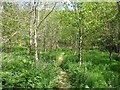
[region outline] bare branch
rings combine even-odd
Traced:
[[[51,11],[41,20],[37,27],[38,29],[39,27],[42,23],[53,11],[57,3],[56,1]]]
[[[17,31],[11,35],[12,36],[5,41],[0,43],[5,43],[9,41],[12,37],[16,35],[18,32]]]

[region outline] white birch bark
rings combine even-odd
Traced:
[[[83,39],[82,32],[83,34],[82,26],[80,32],[81,32],[80,35],[81,33],[80,38],[80,66],[82,63],[82,43]]]
[[[34,52],[35,56],[35,63],[37,66],[38,62],[38,51],[37,47],[38,49],[37,44],[38,46],[37,39],[37,21],[36,23],[37,19],[36,15],[37,17],[36,13],[37,15],[36,11],[37,13],[35,3],[34,1],[34,44],[35,54]]]

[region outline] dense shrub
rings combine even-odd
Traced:
[[[62,63],[61,67],[67,67],[67,63],[71,62],[75,63],[73,62],[78,62],[79,58],[78,60],[78,54],[68,49],[64,48],[58,48],[58,49],[54,51],[50,51],[44,52],[39,55],[40,56],[39,59],[40,57],[43,61],[48,62],[54,62],[58,60],[58,58],[61,54],[61,53],[65,52],[64,53],[63,59],[64,59]]]
[[[98,88],[103,87],[105,87],[103,88],[107,87],[107,83],[105,81],[103,76],[99,71],[98,69],[98,72],[93,71],[95,70],[90,71],[92,70],[89,70],[88,66],[86,67],[86,65],[88,65],[91,67],[92,67],[91,64],[86,63],[86,64],[85,66],[85,64],[80,66],[79,63],[77,64],[70,64],[69,66],[69,70],[68,71],[70,75],[71,86],[73,87],[86,88],[87,87],[92,88],[96,87],[94,88],[100,87]]]
[[[118,87],[116,88],[120,87],[119,76],[120,75],[112,71],[103,71],[102,75],[103,75],[105,80],[109,87]]]
[[[58,69],[58,68],[56,64],[54,63],[53,62],[51,66],[51,63],[48,63],[40,61],[39,60],[39,64],[35,67],[34,67],[32,62],[33,62],[30,58],[22,57],[19,55],[20,56],[15,56],[12,54],[4,54],[3,59],[4,59],[2,63],[2,85],[4,88],[7,87],[13,87],[30,88],[48,88],[53,86],[51,84],[50,86],[50,81],[52,81],[55,75],[56,77]]]
[[[75,63],[79,62],[78,56],[77,55],[69,54],[64,56],[64,60],[63,60],[61,65],[60,66],[63,70],[68,69],[68,65],[71,63]]]
[[[112,53],[112,58],[116,60],[116,61],[120,61],[120,56],[116,53]]]
[[[119,87],[120,84],[118,80],[119,78],[119,74],[112,71],[110,71],[110,69],[109,65],[104,65],[106,66],[101,65],[101,64],[97,66],[90,62],[86,62],[82,65],[81,65],[78,63],[69,63],[68,68],[69,69],[64,69],[69,73],[69,77],[71,84],[71,86],[77,88],[106,88],[115,87]]]

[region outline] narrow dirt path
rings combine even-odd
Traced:
[[[70,88],[70,84],[68,78],[69,80],[68,74],[64,71],[63,71],[61,67],[60,69],[60,64],[61,66],[63,59],[64,61],[64,52],[63,52],[59,55],[58,60],[57,64],[58,62],[59,71],[58,75],[54,78],[54,83],[57,85],[54,85],[58,87],[56,88]]]
[[[68,78],[69,80],[67,73],[61,69],[61,70],[58,76],[59,76],[58,80],[59,88],[69,88],[70,84],[69,85]]]
[[[57,61],[59,67],[61,65],[63,60],[64,60],[64,54],[66,53],[63,52],[61,53],[60,54]]]

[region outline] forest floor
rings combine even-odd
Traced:
[[[33,64],[34,58],[34,54],[33,56],[29,56],[29,52],[27,49],[21,48],[16,48],[11,52],[6,52],[2,53],[2,60],[3,58],[2,65],[2,74],[3,86],[10,87],[8,86],[14,87],[12,86],[19,87],[34,87],[32,88],[41,87],[49,87],[49,83],[50,85],[50,87],[69,88],[74,86],[75,87],[82,87],[78,85],[82,85],[84,83],[80,80],[84,79],[84,77],[81,77],[82,75],[85,76],[85,81],[87,77],[88,80],[85,84],[89,87],[119,87],[120,85],[120,83],[118,79],[120,78],[120,62],[115,60],[113,57],[111,64],[109,60],[109,56],[108,52],[104,52],[97,50],[83,50],[83,57],[84,63],[81,67],[75,60],[77,60],[77,54],[74,53],[74,52],[67,49],[59,49],[59,50],[45,53],[45,57],[46,61],[39,60],[40,63],[38,69],[34,70],[31,66]],[[86,73],[82,72],[83,69],[84,71],[84,65],[86,68]],[[106,83],[101,85],[101,81]],[[53,61],[50,60],[55,60],[55,64],[54,65]]]

